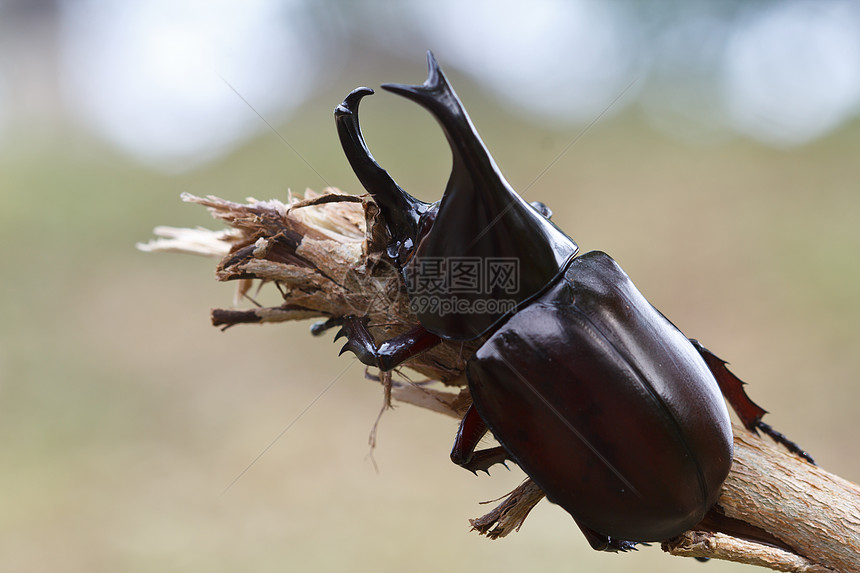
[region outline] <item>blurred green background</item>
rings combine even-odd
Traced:
[[[214,260],[137,252],[156,225],[217,227],[202,209],[179,202],[181,191],[235,199],[276,197],[329,184],[360,193],[336,139],[331,110],[354,86],[424,81],[424,50],[432,46],[513,187],[552,206],[555,221],[587,250],[606,250],[622,265],[646,296],[680,327],[729,361],[774,425],[807,448],[825,468],[854,481],[860,480],[858,359],[860,306],[860,130],[848,70],[860,55],[839,44],[836,58],[817,42],[815,22],[849,22],[842,3],[788,3],[808,24],[792,48],[803,54],[782,71],[797,82],[781,85],[777,57],[762,72],[765,84],[786,97],[739,113],[715,54],[740,50],[739,30],[779,9],[765,1],[746,13],[739,3],[695,3],[698,11],[658,1],[645,19],[634,3],[612,2],[604,16],[637,32],[622,49],[583,53],[540,31],[559,20],[573,36],[599,28],[548,2],[506,21],[482,2],[460,12],[449,3],[427,4],[267,2],[227,5],[146,3],[149,16],[128,11],[134,2],[0,2],[0,424],[0,569],[7,571],[693,571],[741,571],[741,566],[670,558],[654,546],[630,555],[594,554],[565,512],[543,501],[518,533],[494,543],[469,532],[467,520],[489,509],[477,502],[501,497],[524,477],[516,468],[476,478],[447,461],[457,421],[402,406],[382,417],[373,467],[366,442],[383,397],[352,357],[335,358],[339,345],[309,336],[307,324],[238,327],[222,333],[209,325],[209,308],[230,306],[234,288],[213,281]],[[440,131],[421,108],[382,93],[362,103],[363,125],[372,152],[404,188],[427,200],[440,196],[451,161]],[[158,73],[197,48],[194,22],[225,52],[189,60],[193,74]],[[281,58],[243,60],[238,47],[277,43]],[[146,59],[175,24],[188,44],[169,44],[163,58]],[[221,76],[270,121],[303,159],[266,126],[217,75]],[[210,21],[218,10],[227,15],[262,12],[263,31],[239,18]],[[554,84],[570,101],[570,111],[539,96]],[[568,148],[589,122],[624,92],[606,116]],[[833,82],[802,76],[811,69],[836,70]],[[336,377],[341,377],[296,424],[283,431]],[[596,5],[579,1],[581,12],[592,17]],[[230,21],[250,32],[234,39]],[[602,95],[595,102],[576,98],[592,91]],[[586,60],[580,78],[566,75]],[[526,92],[535,107],[512,96]],[[114,53],[120,63],[98,59]]]

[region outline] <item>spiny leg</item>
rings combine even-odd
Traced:
[[[768,424],[761,421],[759,421],[756,427],[777,442],[781,444],[793,453],[804,459],[813,465],[817,465],[815,461],[808,452],[804,450],[795,442],[791,440]]]
[[[475,450],[482,437],[487,433],[488,427],[472,404],[461,421],[450,456],[454,463],[475,473],[480,470],[489,474],[489,468],[498,462],[504,465],[509,456],[504,448],[500,446],[477,451]]]
[[[367,327],[368,317],[345,316],[329,326],[340,324],[341,328],[335,336],[335,340],[345,336],[347,340],[339,354],[350,351],[365,365],[376,367],[383,371],[389,371],[410,358],[435,346],[442,341],[438,336],[429,332],[419,325],[403,333],[377,345]],[[323,332],[328,322],[322,325],[317,331]]]
[[[727,362],[715,355],[694,338],[689,340],[700,354],[715,378],[722,392],[747,429],[756,434],[760,430],[793,453],[815,465],[814,459],[797,444],[761,420],[766,411],[751,400],[743,389],[744,383],[727,368]]]
[[[616,552],[624,552],[637,549],[636,547],[637,543],[644,545],[648,545],[647,543],[622,540],[618,539],[599,533],[588,527],[583,525],[574,519],[592,548],[597,551]]]

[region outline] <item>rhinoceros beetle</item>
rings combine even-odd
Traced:
[[[386,84],[381,87],[426,107],[442,127],[453,154],[452,172],[441,200],[431,204],[416,199],[399,187],[368,151],[358,122],[360,99],[374,92],[368,88],[356,88],[334,111],[342,149],[359,180],[377,204],[390,237],[387,253],[398,269],[419,323],[410,331],[378,344],[369,332],[366,317],[350,316],[333,319],[315,329],[316,334],[336,324],[347,341],[341,352],[351,351],[365,364],[387,371],[445,340],[481,340],[480,348],[467,360],[466,374],[473,402],[461,422],[450,459],[474,472],[511,459],[545,491],[547,498],[569,512],[595,550],[629,550],[635,543],[670,539],[701,522],[714,504],[732,463],[732,428],[722,392],[749,431],[762,431],[812,463],[805,451],[760,420],[766,412],[750,400],[723,361],[695,340],[689,339],[645,299],[617,263],[604,252],[594,251],[578,256],[578,245],[551,222],[543,204],[528,204],[505,180],[432,54],[428,52],[429,76],[423,85]],[[480,439],[490,430],[501,446],[475,451]]]

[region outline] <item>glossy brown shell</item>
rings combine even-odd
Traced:
[[[715,501],[732,462],[732,434],[728,413],[719,389],[706,364],[687,338],[644,298],[617,264],[606,253],[592,252],[575,259],[558,282],[529,305],[519,310],[486,341],[468,364],[468,376],[474,404],[491,431],[522,469],[545,491],[549,499],[565,508],[579,523],[610,537],[634,541],[658,541],[677,535],[699,522]]]

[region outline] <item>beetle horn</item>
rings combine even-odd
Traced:
[[[371,88],[361,87],[352,91],[335,110],[335,120],[342,147],[351,167],[364,188],[369,192],[378,206],[392,238],[392,242],[389,248],[389,255],[399,262],[414,247],[417,237],[420,216],[429,209],[430,205],[415,198],[403,190],[375,160],[368,149],[360,129],[358,114],[359,103],[363,97],[374,93]]]
[[[383,84],[382,88],[412,100],[426,108],[440,123],[452,150],[454,163],[446,194],[450,194],[452,187],[459,188],[481,185],[499,191],[515,194],[501,173],[482,141],[458,97],[451,86],[432,53],[428,50],[427,57],[429,70],[427,79],[423,85]]]
[[[477,261],[483,266],[479,274],[485,282],[471,292],[458,291],[456,295],[466,309],[486,308],[489,300],[493,308],[517,307],[531,299],[558,277],[578,250],[576,243],[518,195],[502,175],[432,53],[427,52],[429,74],[423,85],[385,84],[383,88],[414,101],[428,110],[441,125],[451,148],[453,159],[452,170],[433,225],[427,233],[419,237],[419,243],[404,273],[410,296],[452,294],[443,292],[425,293],[420,292],[429,277],[423,270],[422,261]],[[441,314],[418,313],[419,320],[429,331],[447,338],[468,339],[479,337],[512,311],[485,312],[467,311]],[[498,284],[492,266],[503,259],[515,267],[512,282]]]

